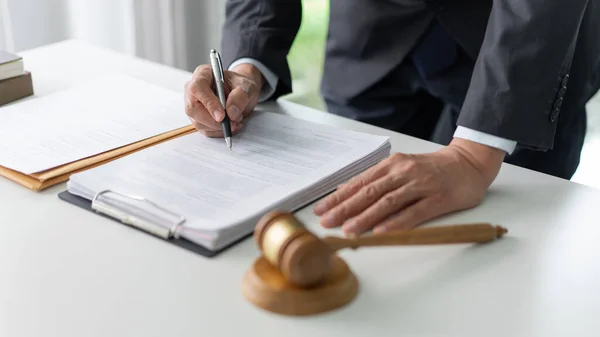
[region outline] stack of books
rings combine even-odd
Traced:
[[[23,58],[19,56],[0,49],[0,105],[2,105],[33,95],[33,87],[31,73],[25,70],[24,65]]]

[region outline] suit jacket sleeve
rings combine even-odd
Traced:
[[[553,147],[557,121],[569,77],[569,73],[579,29],[587,4],[588,0],[553,1],[541,0],[494,0],[484,39],[474,69],[469,88],[458,121],[459,125],[504,138],[516,141],[522,146],[539,150],[547,150]]]
[[[278,78],[278,84],[274,94],[269,98],[274,99],[280,96],[292,92],[292,83],[290,69],[287,59],[287,55],[298,32],[301,23],[302,13],[301,0],[228,0],[226,4],[226,17],[223,29],[222,48],[223,65],[226,69],[234,62],[241,58],[251,58],[259,61],[272,71]]]

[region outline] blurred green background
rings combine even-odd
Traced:
[[[329,0],[302,0],[303,10],[303,15],[301,27],[288,55],[288,59],[292,73],[294,93],[286,97],[286,99],[305,105],[319,109],[325,110],[325,106],[322,101],[319,92],[323,66],[325,45],[329,19]]]

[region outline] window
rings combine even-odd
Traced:
[[[287,98],[295,102],[323,110],[324,108],[319,92],[323,66],[325,45],[328,27],[329,9],[329,1],[319,0],[302,0],[303,10],[303,18],[301,26],[293,45],[288,56],[288,60],[290,65],[293,81],[294,93]]]

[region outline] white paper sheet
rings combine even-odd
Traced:
[[[27,174],[35,173],[101,153],[188,125],[191,121],[185,116],[183,94],[178,92],[162,88],[121,74],[110,74],[100,78],[91,80],[85,84],[71,89],[6,107],[0,109],[0,165]]]
[[[218,230],[247,217],[324,179],[347,166],[357,162],[385,145],[388,138],[335,129],[271,113],[261,113],[247,122],[246,129],[234,138],[233,151],[228,151],[222,138],[208,138],[197,133],[181,137],[131,155],[88,171],[73,175],[68,184],[70,191],[90,199],[101,190],[109,189],[118,192],[146,197],[160,205],[190,219],[188,226],[206,230]]]

